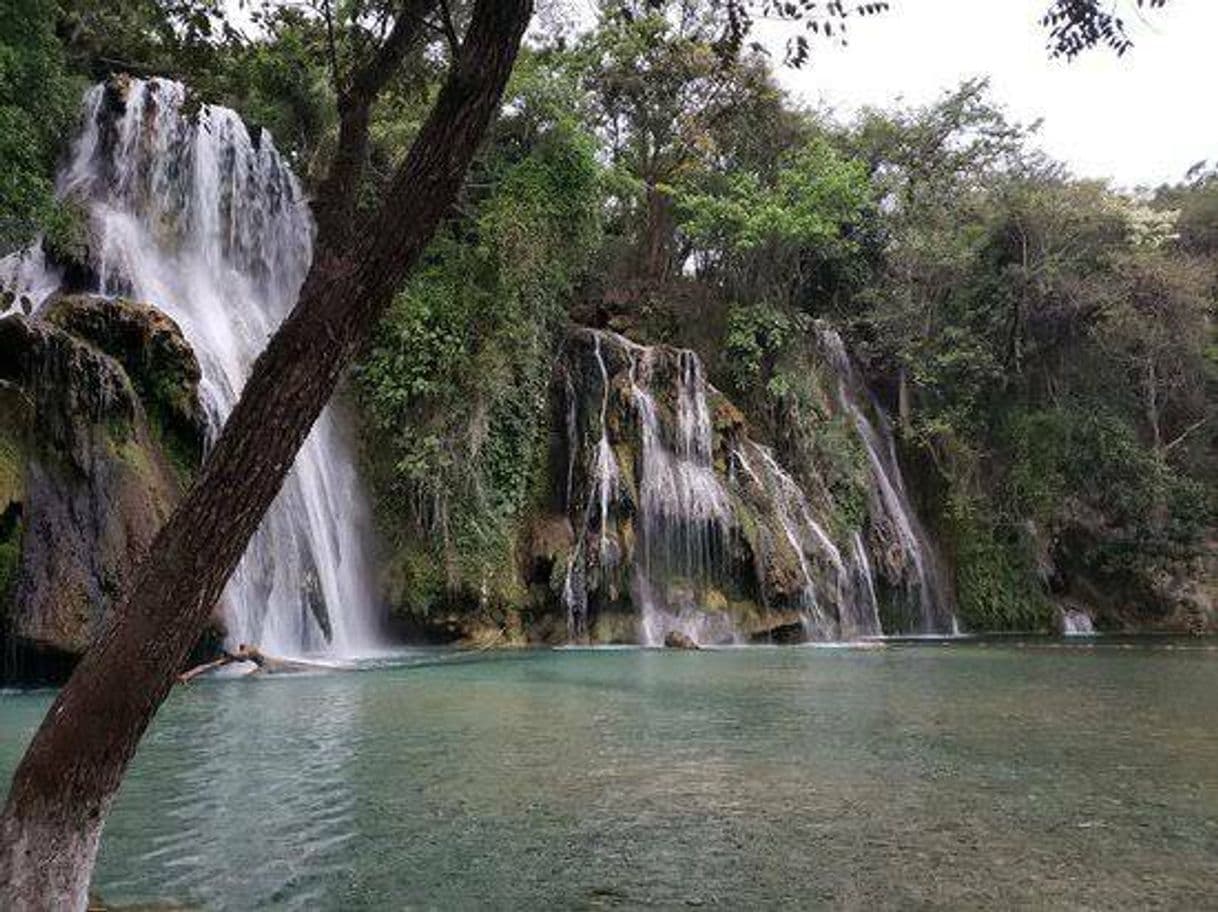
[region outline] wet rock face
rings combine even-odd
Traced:
[[[202,436],[191,429],[191,397],[197,410],[197,363],[175,327],[150,308],[84,297],[55,301],[48,320],[13,313],[0,319],[0,632],[4,642],[5,677],[36,677],[47,664],[63,669],[86,648],[104,616],[123,596],[134,569],[181,494],[186,478],[185,454],[201,454]],[[172,432],[149,418],[151,414],[176,416]],[[80,326],[80,336],[66,330]]]
[[[45,319],[110,356],[120,364],[135,388],[149,419],[154,422],[164,441],[189,466],[199,465],[203,455],[206,421],[198,394],[201,371],[196,357],[176,323],[153,307],[123,299],[78,294],[60,296],[48,304],[42,313]]]
[[[624,625],[633,628],[628,641],[662,646],[675,636],[702,644],[741,642],[794,622],[811,639],[851,638],[881,633],[875,574],[860,528],[848,528],[826,490],[800,485],[773,449],[751,439],[745,416],[708,382],[694,352],[663,346],[640,346],[613,332],[584,329],[569,336],[559,368],[559,395],[565,400],[565,452],[552,474],[563,477],[562,508],[575,534],[561,591],[571,639],[604,641],[606,629],[619,639]]]

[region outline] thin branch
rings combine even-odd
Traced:
[[[368,151],[368,131],[373,103],[384,87],[399,70],[405,58],[421,39],[420,22],[434,5],[434,0],[403,0],[389,34],[367,63],[352,74],[349,87],[339,95],[338,106],[340,116],[338,146],[326,177],[320,187],[314,203],[314,213],[318,226],[318,247],[336,249],[342,246],[353,220],[357,195],[363,177]]]
[[[341,95],[341,89],[334,23],[331,0],[324,0],[322,9],[327,37],[327,47],[333,87],[336,95]]]
[[[438,4],[441,17],[444,34],[448,43],[453,60],[455,61],[459,54],[460,48],[460,43],[449,8],[447,0],[439,0]]]
[[[1208,416],[1205,416],[1190,425],[1179,435],[1163,447],[1163,454],[1166,455],[1183,442],[1194,432],[1204,426],[1208,421]]]

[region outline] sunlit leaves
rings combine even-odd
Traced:
[[[811,246],[839,239],[843,225],[856,220],[871,196],[864,167],[860,162],[842,159],[825,141],[815,141],[788,156],[770,181],[763,183],[755,173],[727,174],[707,188],[679,193],[683,229],[696,243],[717,244],[733,250],[750,250],[768,242]]]
[[[791,35],[786,43],[785,64],[798,68],[806,64],[811,57],[813,47],[808,35],[845,44],[848,25],[852,19],[880,14],[889,11],[890,4],[881,0],[872,2],[848,3],[840,0],[742,0],[718,0],[714,5],[722,7],[726,20],[723,46],[734,51],[743,46],[746,38],[754,28],[758,19],[770,19],[799,24],[805,33]]]

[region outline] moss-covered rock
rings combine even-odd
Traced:
[[[144,405],[146,416],[181,469],[188,471],[201,462],[205,440],[206,420],[198,395],[201,370],[193,351],[175,321],[151,306],[123,299],[81,294],[59,296],[48,304],[42,313],[45,319],[115,359],[123,368]]]
[[[56,302],[53,321],[13,314],[0,319],[0,626],[7,676],[42,676],[38,665],[49,656],[60,671],[85,649],[106,614],[122,599],[135,569],[183,491],[185,471],[195,469],[201,454],[202,432],[189,430],[191,413],[197,414],[197,362],[175,327],[150,308],[107,304],[100,300],[77,297]],[[156,408],[181,420],[171,433],[179,436],[173,444],[149,416]],[[103,351],[103,343],[130,361],[138,386],[119,358]],[[78,338],[64,327],[80,325],[89,338]],[[180,387],[171,392],[170,376]]]

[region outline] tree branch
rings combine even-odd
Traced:
[[[1184,431],[1171,441],[1162,447],[1162,451],[1165,456],[1182,443],[1193,433],[1205,425],[1208,421],[1208,416],[1205,416],[1188,426]]]
[[[339,250],[344,246],[351,229],[359,187],[367,158],[369,126],[372,106],[380,92],[398,70],[407,55],[421,40],[420,23],[434,5],[435,0],[404,0],[389,34],[369,62],[354,73],[346,90],[341,92],[338,99],[340,122],[337,148],[326,177],[322,182],[315,197],[313,209],[318,228],[317,247],[321,250]]]
[[[450,49],[454,63],[458,57],[460,48],[460,44],[453,21],[447,0],[439,0],[438,4],[444,33]]]
[[[327,40],[327,49],[333,87],[337,96],[341,91],[340,79],[331,0],[323,0],[323,16],[325,24]]]

